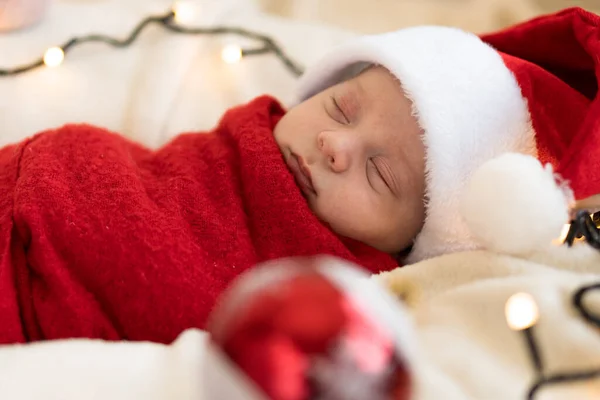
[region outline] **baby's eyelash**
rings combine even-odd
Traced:
[[[347,124],[349,123],[349,120],[346,114],[342,108],[339,104],[336,98],[332,94],[331,99],[334,106],[339,112],[343,118],[344,120],[343,122]]]
[[[384,177],[374,160],[374,158],[370,158],[369,161],[373,167],[380,178],[388,188],[390,187],[388,182],[387,181]]]

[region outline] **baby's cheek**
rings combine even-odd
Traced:
[[[314,211],[317,216],[329,224],[332,230],[341,235],[347,236],[360,241],[365,241],[372,234],[371,230],[373,223],[373,210],[371,205],[361,195],[350,195],[341,191],[335,191],[326,196],[320,196],[315,205]]]

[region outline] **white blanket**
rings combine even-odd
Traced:
[[[131,47],[116,49],[100,43],[84,44],[71,51],[62,65],[54,69],[44,68],[17,76],[0,78],[0,145],[18,141],[39,131],[71,122],[87,122],[110,129],[152,147],[158,146],[182,131],[196,131],[212,128],[226,109],[265,93],[273,95],[288,105],[292,98],[296,78],[286,70],[274,55],[263,55],[245,59],[235,65],[224,64],[220,57],[221,47],[231,43],[251,46],[255,43],[234,36],[218,37],[177,35],[155,26],[148,28]],[[136,24],[148,15],[163,14],[171,8],[171,0],[56,0],[42,23],[34,28],[0,36],[0,68],[26,64],[40,57],[48,47],[61,44],[72,37],[93,33],[107,34],[121,38],[127,36]],[[300,64],[310,63],[334,45],[353,34],[341,30],[285,20],[260,14],[249,2],[241,0],[187,0],[199,10],[189,24],[196,26],[232,25],[258,31],[271,36]]]
[[[392,281],[394,286],[407,285],[418,292],[410,310],[418,333],[420,354],[415,363],[415,375],[418,381],[416,399],[526,399],[526,394],[535,381],[536,375],[523,333],[511,330],[507,324],[504,306],[514,293],[525,292],[534,296],[541,316],[534,330],[547,375],[600,368],[600,333],[597,328],[585,322],[572,306],[572,297],[579,286],[592,283],[600,283],[600,254],[587,247],[570,250],[560,248],[552,249],[553,253],[527,260],[486,252],[477,252],[451,255],[406,267],[381,276]],[[567,384],[549,386],[539,392],[537,399],[600,399],[600,380],[573,385]],[[585,304],[600,316],[600,295],[597,290]]]

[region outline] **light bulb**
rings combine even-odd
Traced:
[[[233,45],[228,45],[224,47],[221,53],[221,56],[224,62],[229,64],[233,64],[237,63],[241,60],[242,56],[242,50],[240,46],[231,44]]]
[[[516,293],[509,298],[505,306],[505,314],[509,327],[514,330],[523,330],[531,327],[537,322],[539,315],[537,304],[532,296],[527,293]]]
[[[49,67],[56,67],[62,64],[65,56],[64,51],[59,47],[52,47],[47,49],[44,55],[43,60],[44,64]]]
[[[192,22],[194,20],[197,10],[197,4],[195,4],[191,1],[187,1],[181,0],[183,1],[178,1],[173,4],[172,9],[174,14],[174,18],[177,23],[181,23],[183,24]]]

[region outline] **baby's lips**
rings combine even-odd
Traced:
[[[375,304],[363,304],[347,290],[349,280],[356,280],[359,285],[370,283],[368,276],[349,263],[330,257],[280,259],[262,264],[239,278],[224,295],[211,317],[208,329],[211,336],[211,345],[219,349],[225,357],[251,380],[267,398],[275,400],[304,400],[320,398],[351,399],[401,400],[410,398],[411,385],[410,374],[397,345],[394,332],[388,330],[385,324],[375,320],[370,309]]]

